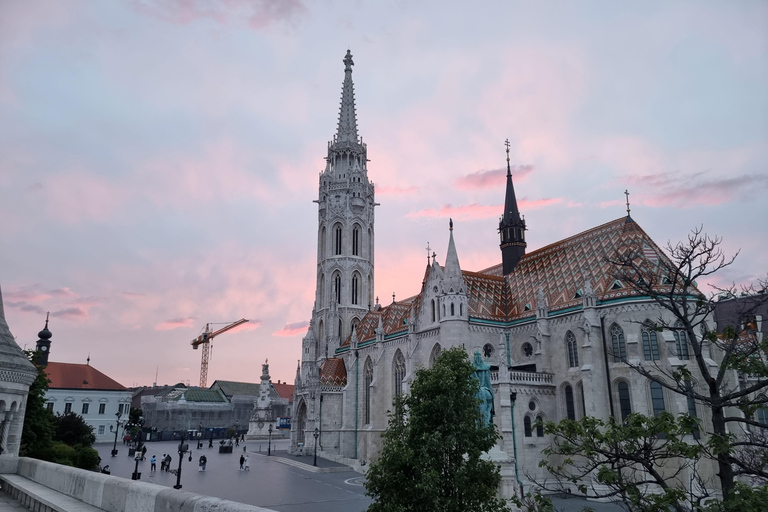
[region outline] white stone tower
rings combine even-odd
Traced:
[[[350,333],[369,310],[372,304],[374,280],[374,206],[374,186],[367,176],[367,148],[358,135],[352,73],[353,60],[349,49],[344,59],[345,69],[337,133],[328,144],[325,169],[320,173],[318,200],[318,253],[316,298],[309,332],[304,340],[303,358],[308,363],[318,363],[334,354],[340,343]],[[302,370],[311,371],[307,364]],[[303,372],[305,379],[312,376]]]

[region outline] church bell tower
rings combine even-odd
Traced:
[[[377,204],[374,199],[374,187],[367,174],[367,147],[358,135],[352,71],[353,59],[349,49],[343,61],[345,66],[337,133],[328,144],[325,168],[319,175],[318,210],[318,238],[316,299],[310,327],[315,344],[314,354],[317,361],[333,356],[334,352],[369,310],[372,302],[374,281],[374,208]]]
[[[525,236],[526,226],[524,218],[519,213],[513,184],[510,164],[509,149],[510,145],[508,139],[505,141],[507,157],[507,171],[506,192],[504,212],[499,224],[500,244],[500,248],[502,253],[503,273],[505,276],[512,272],[519,261],[525,253],[526,247]]]

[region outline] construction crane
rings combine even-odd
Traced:
[[[202,355],[200,375],[200,387],[207,388],[207,378],[211,341],[215,337],[236,327],[249,321],[243,318],[237,321],[230,323],[215,331],[211,332],[210,325],[216,325],[207,322],[204,332],[190,342],[192,346],[196,351],[202,344]]]

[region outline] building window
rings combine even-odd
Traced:
[[[325,259],[326,255],[326,229],[324,226],[321,231],[320,244],[320,259]]]
[[[431,302],[431,321],[434,322],[436,321],[436,308],[434,299],[432,299]]]
[[[491,358],[491,357],[493,353],[493,346],[489,343],[484,345],[483,350],[483,354],[485,358]]]
[[[352,234],[352,254],[355,256],[359,256],[359,241],[360,231],[358,226],[354,226]]]
[[[365,384],[364,393],[364,424],[371,424],[371,386],[373,379],[373,368],[371,359],[369,357],[366,361],[364,368],[364,380]]]
[[[643,326],[641,332],[643,344],[644,355],[646,361],[655,361],[660,359],[658,342],[657,339],[657,334],[653,326],[650,322],[646,322]]]
[[[52,402],[47,402],[46,405],[46,409],[50,411],[52,411],[54,407],[54,403]]]
[[[450,312],[451,316],[455,316],[454,303],[451,303],[450,308]]]
[[[86,415],[84,414],[88,414],[89,410],[89,403],[83,403],[82,406],[82,410],[81,414]]]
[[[325,278],[324,274],[321,274],[319,278],[318,288],[319,292],[319,295],[318,300],[320,308],[324,307],[325,303],[325,289],[324,291]]]
[[[353,305],[357,305],[358,303],[358,286],[359,280],[357,274],[354,274],[352,280],[352,287],[351,300]]]
[[[568,355],[569,367],[578,367],[579,363],[576,338],[574,334],[569,330],[566,335],[567,351]]]
[[[64,413],[66,414],[71,412],[72,408],[72,403],[70,402],[66,402],[65,405]]]
[[[98,430],[98,434],[101,435],[105,434],[105,425],[99,425]]]
[[[764,407],[760,407],[762,408],[757,409],[756,414],[757,421],[762,425],[764,425],[768,426],[768,408]]]
[[[544,435],[544,429],[543,418],[540,414],[536,419],[536,433],[537,437],[543,437]]]
[[[631,414],[631,401],[628,382],[622,381],[618,383],[619,402],[622,420],[622,421],[626,421],[627,417]]]
[[[335,255],[342,255],[342,230],[341,225],[336,225],[335,230]]]
[[[574,401],[573,389],[570,385],[566,385],[565,390],[565,402],[566,408],[567,418],[571,420],[576,420],[575,406]]]
[[[118,414],[122,414],[125,412],[124,407],[125,409],[125,404],[118,404]]]
[[[661,385],[657,382],[651,382],[650,385],[652,403],[653,411],[654,416],[658,417],[661,413],[665,411],[665,407],[663,393],[663,389]]]
[[[531,417],[526,415],[524,418],[524,433],[525,437],[532,437],[532,432]]]
[[[99,405],[98,414],[105,414],[106,403],[100,403]]]
[[[678,358],[682,360],[689,360],[689,355],[687,337],[682,323],[679,320],[675,325],[675,329],[673,332],[676,344],[676,349]]]
[[[525,357],[530,357],[533,353],[533,348],[531,344],[526,342],[522,346],[522,350]]]
[[[334,279],[334,284],[336,300],[337,304],[341,304],[341,279],[340,274],[336,273]]]
[[[394,366],[394,396],[397,397],[401,395],[402,391],[402,386],[406,371],[405,360],[401,351],[398,349],[395,355],[393,366]]]
[[[612,324],[610,331],[612,340],[613,356],[614,362],[621,362],[626,360],[626,345],[623,330],[616,324]]]
[[[439,356],[441,351],[441,347],[439,344],[435,344],[430,354],[429,361],[429,366],[432,367]]]

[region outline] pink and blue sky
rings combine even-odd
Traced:
[[[417,294],[424,271],[427,241],[443,261],[451,216],[462,268],[475,271],[500,262],[496,230],[504,195],[504,140],[509,137],[517,194],[529,228],[529,251],[624,215],[624,190],[629,188],[633,217],[659,244],[681,239],[696,225],[723,237],[726,252],[742,251],[734,265],[711,281],[747,283],[765,275],[768,250],[768,3],[761,1],[517,2],[237,0],[29,1],[1,0],[0,5],[0,278],[8,323],[21,346],[32,347],[50,310],[53,361],[90,363],[125,385],[151,384],[158,368],[158,383],[199,382],[200,353],[188,344],[207,323],[249,318],[248,327],[215,339],[208,379],[258,381],[261,363],[268,358],[273,379],[292,381],[315,294],[317,177],[336,126],[345,51],[352,49],[359,129],[369,150],[369,175],[377,188],[375,291],[383,303]]]

